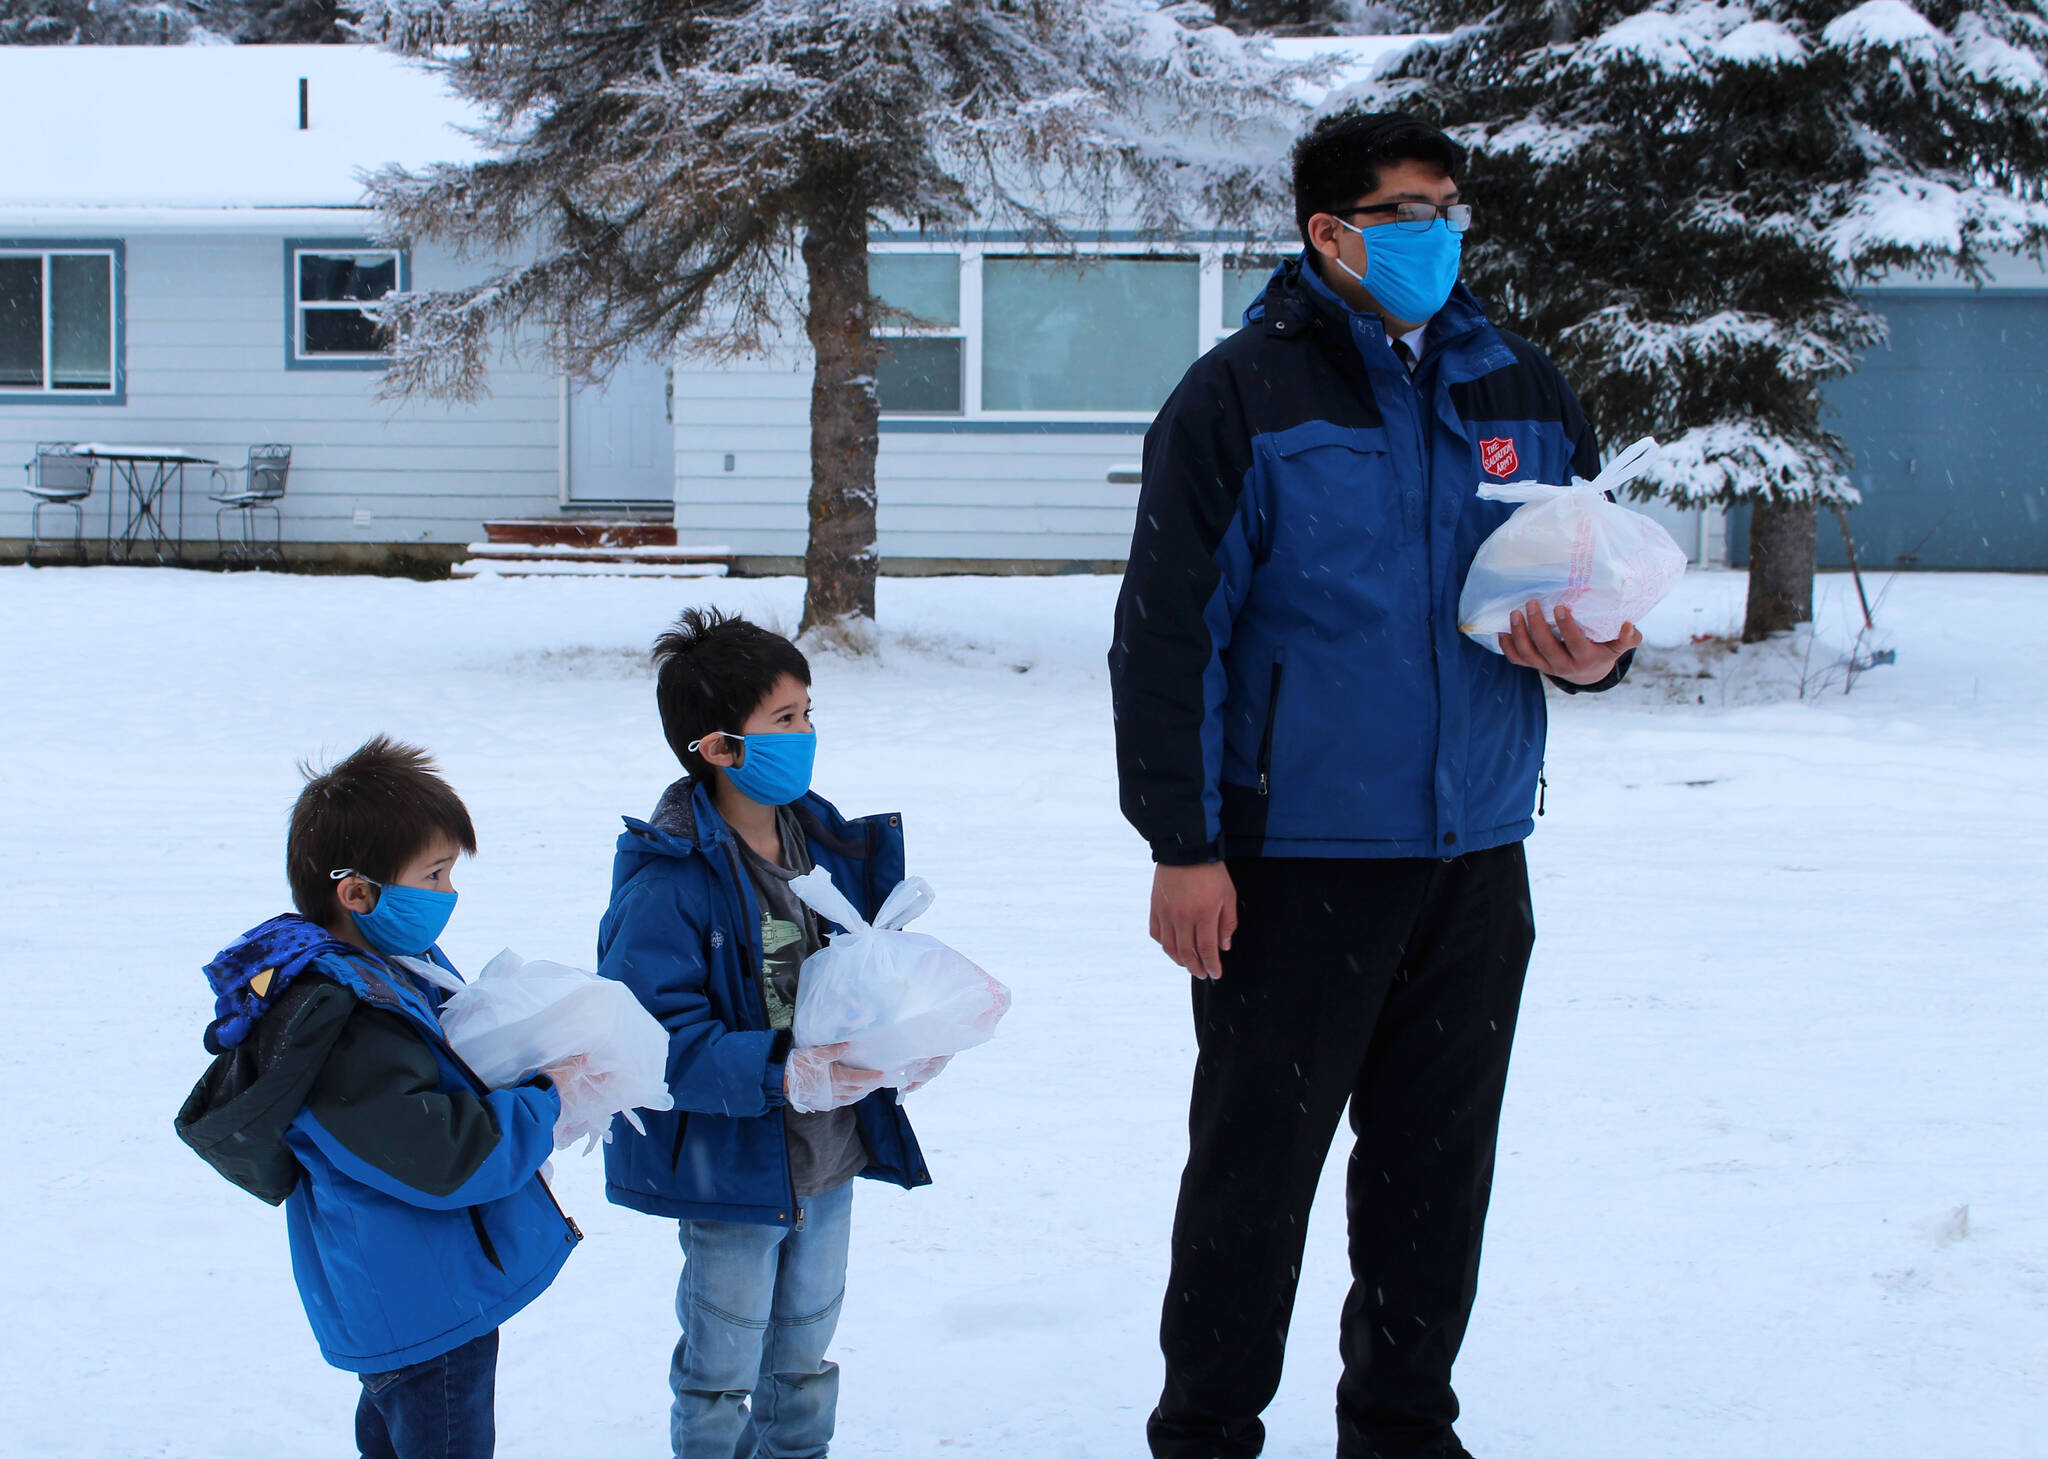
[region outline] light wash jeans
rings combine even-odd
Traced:
[[[853,1180],[835,1189],[798,1201],[801,1228],[709,1221],[681,1221],[680,1240],[685,1260],[675,1305],[682,1332],[672,1362],[671,1442],[675,1459],[824,1459],[833,1433],[838,1387],[838,1366],[825,1360],[844,1298]]]

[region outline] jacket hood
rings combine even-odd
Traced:
[[[351,992],[324,975],[298,976],[288,989],[273,989],[266,1012],[249,1035],[219,1054],[189,1095],[174,1121],[178,1136],[228,1180],[271,1204],[280,1204],[296,1186],[302,1171],[285,1138],[357,1001]]]
[[[216,997],[214,1021],[205,1033],[207,1051],[216,1054],[239,1045],[270,1006],[320,956],[331,953],[348,958],[359,956],[358,951],[303,916],[292,913],[275,917],[242,935],[205,966],[204,972]]]

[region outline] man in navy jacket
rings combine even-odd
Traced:
[[[1110,658],[1123,809],[1153,850],[1152,935],[1192,974],[1198,1057],[1162,1335],[1167,1383],[1147,1428],[1155,1459],[1250,1459],[1279,1378],[1309,1210],[1330,1140],[1348,1103],[1355,1135],[1347,1197],[1354,1284],[1342,1312],[1339,1459],[1459,1459],[1450,1371],[1472,1306],[1505,1074],[1534,925],[1521,842],[1532,830],[1545,735],[1543,675],[1569,693],[1618,684],[1639,634],[1591,643],[1562,609],[1549,624],[1532,603],[1494,653],[1460,634],[1455,606],[1475,549],[1513,508],[1476,497],[1482,480],[1591,478],[1599,464],[1592,428],[1554,365],[1528,342],[1494,328],[1455,272],[1471,211],[1457,189],[1463,152],[1440,133],[1400,113],[1327,120],[1296,146],[1293,181],[1305,252],[1278,269],[1240,332],[1193,365],[1146,436],[1142,493]]]

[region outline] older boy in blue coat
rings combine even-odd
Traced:
[[[671,1362],[671,1444],[679,1459],[823,1459],[833,1434],[839,1370],[825,1359],[844,1294],[853,1177],[857,1174],[912,1188],[930,1179],[905,1114],[878,1074],[839,1063],[840,1046],[793,1049],[791,1027],[802,963],[830,930],[788,889],[791,879],[821,865],[865,917],[903,877],[901,818],[891,814],[850,822],[808,788],[814,750],[807,661],[787,639],[740,619],[692,609],[656,644],[657,698],[666,737],[688,774],[670,786],[647,822],[629,818],[617,845],[611,902],[599,929],[599,972],[624,982],[671,1033],[668,1078],[675,1110],[645,1114],[645,1134],[618,1131],[605,1156],[611,1201],[679,1222],[684,1264],[676,1304],[682,1332]]]
[[[232,1182],[286,1209],[294,1274],[324,1358],[362,1378],[355,1437],[364,1459],[489,1459],[495,1440],[493,1408],[498,1327],[546,1289],[580,1237],[537,1173],[550,1155],[560,1100],[544,1076],[517,1088],[489,1091],[450,1049],[436,1017],[444,986],[457,981],[435,943],[455,905],[451,867],[476,842],[467,810],[421,752],[378,736],[324,774],[311,776],[293,811],[286,850],[296,914],[277,917],[248,932],[207,966],[217,1011],[205,1042],[217,1058],[176,1118],[179,1135]]]

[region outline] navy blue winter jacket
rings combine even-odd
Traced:
[[[1192,365],[1146,435],[1140,502],[1110,657],[1123,811],[1163,864],[1193,864],[1223,855],[1329,857],[1450,856],[1511,843],[1530,833],[1546,727],[1542,680],[1458,632],[1456,604],[1476,548],[1514,509],[1476,497],[1481,480],[1530,479],[1559,483],[1598,473],[1598,449],[1584,413],[1554,365],[1528,342],[1495,328],[1462,284],[1433,320],[1413,376],[1395,354],[1379,316],[1350,309],[1298,258],[1278,269],[1241,330]]]
[[[599,973],[625,983],[671,1034],[667,1080],[676,1105],[671,1112],[640,1112],[647,1133],[637,1135],[618,1122],[605,1153],[608,1199],[634,1210],[671,1218],[791,1225],[797,1210],[789,1166],[783,1080],[791,1033],[771,1028],[759,983],[761,912],[731,832],[704,788],[686,778],[668,788],[650,823],[627,817],[617,845],[611,901],[598,932]],[[885,814],[849,823],[822,797],[810,793],[793,806],[813,857],[864,917],[870,917],[903,877],[905,852],[899,816]],[[855,1112],[872,1161],[862,1174],[908,1187],[930,1183],[925,1161],[894,1090],[882,1089],[860,1101]]]
[[[580,1238],[537,1173],[551,1153],[560,1100],[545,1080],[492,1092],[449,1048],[435,1013],[442,996],[390,962],[332,940],[305,956],[305,920],[283,916],[249,934],[216,960],[238,959],[259,980],[272,967],[295,974],[242,1039],[217,1058],[178,1116],[179,1135],[229,1179],[286,1210],[294,1275],[322,1354],[335,1366],[357,1373],[386,1372],[436,1357],[498,1327],[546,1289]]]

